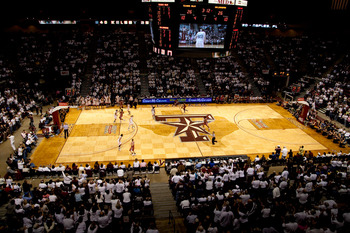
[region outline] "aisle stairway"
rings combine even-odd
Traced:
[[[198,91],[200,96],[207,96],[208,93],[207,92],[204,84],[202,80],[197,61],[195,58],[192,58],[191,61],[192,66],[194,70],[195,75],[197,83]]]
[[[233,50],[231,54],[235,59],[239,65],[246,78],[246,79],[251,85],[251,89],[253,93],[254,96],[260,96],[262,95],[260,89],[256,86],[254,81],[250,76],[246,66],[242,60],[240,58],[235,50]]]
[[[93,68],[92,68],[96,54],[97,46],[96,41],[92,40],[92,41],[89,45],[89,53],[87,62],[86,66],[86,70],[83,80],[82,78],[81,91],[81,96],[85,96],[84,97],[90,94],[90,88],[92,84],[92,80],[91,80],[93,73]]]
[[[145,36],[144,37],[145,32],[141,31],[138,31],[137,34],[139,46],[139,55],[140,61],[139,66],[140,70],[141,86],[141,91],[140,95],[144,97],[149,97],[150,95],[148,87],[149,87],[148,75],[147,62],[147,55],[149,51],[147,50]]]
[[[149,97],[150,95],[148,87],[149,87],[149,83],[147,74],[143,73],[140,74],[141,84],[141,96],[145,97]]]
[[[168,183],[151,183],[150,187],[153,203],[154,212],[154,216],[156,219],[156,224],[159,232],[170,232],[179,233],[186,232],[182,217],[177,210],[177,206],[170,189]],[[173,218],[169,222],[169,211],[171,211]]]
[[[7,208],[6,210],[7,204],[6,202],[5,204],[1,205],[0,208],[0,223],[6,222],[6,216]]]
[[[169,210],[171,210],[174,216],[175,217],[176,217],[180,216],[177,210],[177,208],[176,203],[174,199],[167,183],[153,183],[150,187],[152,197],[154,204],[154,217],[158,219],[167,218],[169,217]]]
[[[9,232],[8,226],[8,222],[6,216],[7,209],[6,208],[8,204],[7,203],[0,205],[0,232]]]
[[[85,97],[85,96],[89,95],[90,91],[91,83],[92,85],[92,79],[91,81],[92,74],[86,74],[83,79],[81,87],[81,96]]]
[[[195,74],[196,78],[198,87],[199,95],[202,96],[207,96],[207,92],[204,84],[203,83],[203,82],[199,73],[197,73]]]

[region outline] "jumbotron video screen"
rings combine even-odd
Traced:
[[[204,0],[200,1],[194,0],[144,0],[144,2],[148,1],[148,10],[150,29],[154,46],[153,51],[160,54],[165,54],[170,56],[177,55],[194,55],[197,53],[201,55],[206,54],[212,57],[212,53],[228,51],[235,47],[239,34],[239,30],[242,19],[243,9],[247,5],[247,1],[243,0]]]
[[[225,44],[225,39],[226,35],[227,25],[219,24],[202,24],[188,23],[184,23],[179,25],[179,41],[178,48],[214,48],[218,49],[220,48],[224,48]]]

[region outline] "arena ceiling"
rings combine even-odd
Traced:
[[[144,3],[139,0],[129,0],[123,1],[120,0],[116,1],[86,1],[80,5],[73,2],[57,1],[59,2],[46,2],[46,3],[34,1],[21,3],[14,2],[6,3],[8,7],[1,7],[0,12],[0,17],[6,20],[7,23],[13,21],[28,18],[36,18],[45,19],[50,18],[73,19],[84,19],[102,17],[111,17],[121,19],[147,19],[147,14]],[[285,23],[289,24],[296,23],[316,23],[323,24],[335,21],[344,24],[345,20],[341,20],[341,17],[348,17],[348,10],[336,11],[332,10],[332,4],[336,1],[345,1],[343,0],[328,0],[324,1],[314,0],[268,0],[264,1],[258,0],[249,0],[247,9],[244,14],[246,23]]]

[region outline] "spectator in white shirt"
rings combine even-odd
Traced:
[[[106,229],[109,225],[109,216],[107,214],[106,215],[104,211],[101,211],[97,221],[98,223],[99,228],[102,229]]]
[[[74,229],[75,225],[74,221],[72,217],[69,212],[68,212],[65,217],[64,217],[62,221],[63,225],[65,231],[69,232]]]
[[[98,226],[94,220],[92,223],[91,221],[91,223],[87,229],[87,233],[96,233],[98,229]]]
[[[70,185],[72,181],[72,177],[70,175],[66,174],[62,171],[63,176],[64,178],[63,183],[67,186],[69,186]]]
[[[44,180],[41,180],[41,181],[38,186],[40,189],[46,189],[48,187],[46,183],[45,184]]]

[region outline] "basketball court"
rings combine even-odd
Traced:
[[[218,156],[247,155],[253,157],[263,154],[267,156],[272,152],[277,145],[286,146],[288,150],[298,151],[300,146],[304,145],[305,150],[319,151],[342,150],[338,146],[314,131],[297,122],[293,116],[286,110],[273,103],[268,104],[215,104],[188,106],[185,114],[180,107],[156,106],[154,120],[151,113],[151,105],[139,105],[137,109],[131,109],[131,113],[134,117],[134,127],[129,127],[129,121],[130,115],[124,110],[124,120],[114,122],[114,113],[117,107],[83,110],[71,108],[66,117],[66,121],[70,127],[70,133],[68,138],[64,139],[63,133],[47,139],[45,137],[35,150],[32,156],[32,160],[36,165],[81,163],[108,162],[132,161],[136,158],[150,161],[157,160],[198,157]],[[132,137],[134,139],[136,156],[131,156],[129,150]],[[117,140],[120,134],[123,134],[121,150],[119,152]],[[214,146],[211,141],[213,131],[215,131],[217,142]],[[210,129],[203,125],[204,116],[208,116],[208,125]]]

